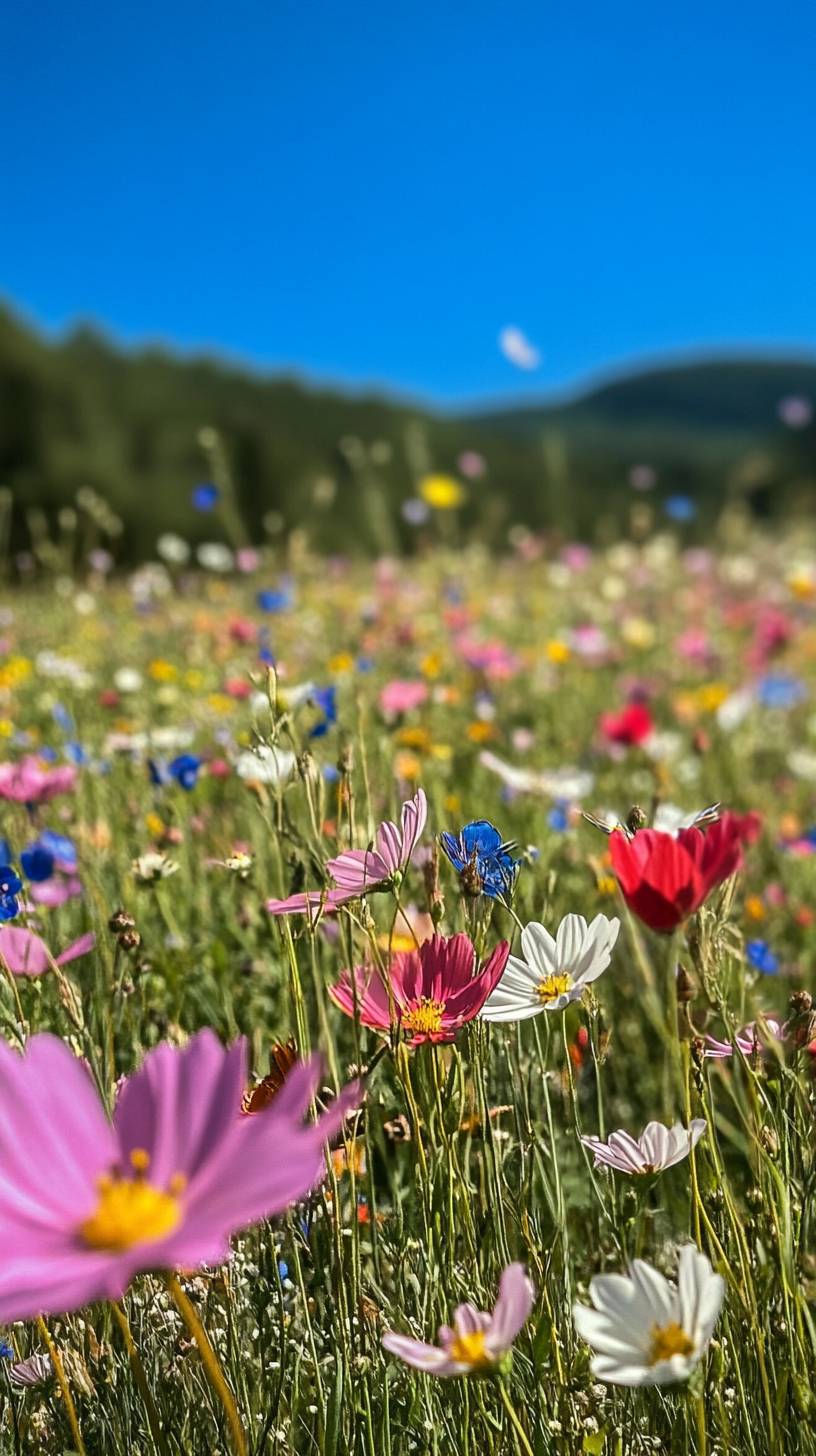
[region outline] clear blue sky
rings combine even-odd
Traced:
[[[124,342],[161,339],[185,349],[206,345],[266,367],[292,366],[317,379],[368,382],[443,401],[561,388],[601,370],[679,349],[816,349],[813,65],[816,21],[811,3],[720,0],[666,4],[603,0],[375,4],[368,0],[224,0],[44,2],[7,6],[0,37],[4,145],[0,199],[0,293],[49,329],[90,316]],[[501,356],[496,335],[505,324],[519,325],[545,356],[536,374],[522,374]]]

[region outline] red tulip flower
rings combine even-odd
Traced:
[[[648,927],[661,932],[671,932],[700,907],[714,888],[735,874],[743,866],[743,845],[756,839],[760,825],[759,816],[752,814],[743,816],[727,813],[704,832],[696,827],[681,829],[675,834],[650,829],[640,830],[631,839],[619,830],[610,835],[610,852],[614,871],[627,905]]]

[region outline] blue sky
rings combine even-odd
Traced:
[[[246,3],[44,1],[38,6],[8,6],[0,42],[5,145],[0,223],[0,293],[49,329],[89,316],[126,343],[158,338],[184,349],[208,347],[267,368],[291,367],[320,380],[369,383],[444,402],[563,389],[596,373],[675,351],[816,350],[816,191],[812,185],[814,12],[808,4],[714,3],[452,3]],[[544,355],[539,370],[523,373],[502,357],[496,337],[507,324],[519,325]]]

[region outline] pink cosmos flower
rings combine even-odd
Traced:
[[[76,769],[71,765],[48,766],[34,755],[26,755],[19,763],[8,762],[0,764],[0,799],[27,804],[41,804],[59,795],[71,791],[76,784]]]
[[[330,913],[346,903],[386,883],[404,872],[411,860],[427,820],[427,799],[420,787],[414,797],[403,804],[400,827],[389,820],[379,825],[374,850],[348,850],[328,861],[326,868],[335,885],[327,890],[298,893],[283,900],[268,900],[265,907],[273,915],[296,913]]]
[[[535,1297],[535,1291],[520,1262],[505,1267],[501,1277],[498,1297],[492,1313],[479,1311],[470,1303],[461,1304],[454,1313],[453,1327],[443,1326],[439,1329],[437,1346],[391,1332],[386,1333],[382,1340],[383,1348],[415,1369],[441,1377],[486,1373],[498,1366],[510,1352],[512,1344],[529,1317]]]
[[[245,1042],[226,1048],[206,1029],[181,1049],[165,1044],[147,1053],[140,1071],[125,1081],[110,1123],[86,1067],[60,1040],[47,1033],[32,1036],[22,1057],[0,1041],[0,1099],[5,1110],[0,1129],[0,1236],[4,1253],[0,1275],[0,1323],[61,1314],[100,1299],[118,1299],[136,1274],[149,1269],[194,1268],[227,1260],[231,1235],[282,1210],[308,1193],[323,1175],[325,1141],[336,1133],[359,1094],[355,1084],[346,1088],[316,1125],[303,1121],[322,1073],[319,1058],[296,1064],[270,1108],[249,1119],[239,1115],[247,1080]]]
[[[708,1058],[721,1059],[729,1058],[737,1051],[747,1058],[755,1054],[765,1052],[770,1040],[784,1040],[787,1028],[776,1015],[764,1016],[762,1025],[758,1022],[749,1023],[736,1033],[733,1041],[720,1041],[707,1034],[704,1039],[706,1043],[704,1054]]]
[[[34,904],[52,908],[56,908],[72,899],[80,897],[83,892],[82,881],[74,874],[64,875],[58,874],[46,881],[29,885],[27,891],[28,899]]]
[[[693,1119],[688,1129],[678,1122],[670,1128],[656,1121],[650,1122],[637,1140],[624,1130],[612,1133],[606,1142],[594,1136],[583,1136],[580,1141],[594,1153],[595,1167],[606,1166],[629,1175],[651,1175],[673,1166],[687,1157],[705,1132],[707,1125],[705,1119]]]
[[[62,966],[90,952],[95,947],[96,939],[94,932],[87,933],[74,942],[58,955],[53,957],[46,944],[36,933],[22,927],[7,925],[0,928],[0,957],[14,975],[39,976],[51,969],[53,963]]]
[[[392,680],[380,691],[379,702],[381,711],[388,718],[411,711],[425,703],[429,695],[429,689],[425,682],[417,680]]]
[[[476,1017],[503,974],[509,954],[509,942],[499,943],[481,970],[475,975],[475,949],[468,936],[460,933],[449,938],[435,935],[417,950],[398,952],[391,957],[388,986],[376,969],[364,966],[355,968],[353,978],[347,969],[342,972],[340,981],[328,991],[336,1005],[349,1016],[355,1017],[355,991],[357,1013],[362,1024],[386,1034],[393,1029],[402,1029],[411,1044],[452,1042],[463,1025]]]

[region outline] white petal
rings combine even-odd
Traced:
[[[531,921],[521,932],[521,944],[525,959],[532,974],[536,974],[538,980],[549,974],[553,974],[558,968],[558,956],[556,943],[543,924]]]
[[[570,913],[564,917],[558,928],[556,939],[556,947],[558,962],[557,969],[572,969],[579,960],[587,930],[586,918],[578,914]]]

